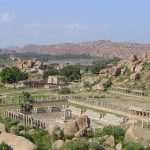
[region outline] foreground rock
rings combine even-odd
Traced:
[[[54,150],[58,150],[62,148],[64,144],[63,140],[58,140],[54,142],[52,146],[52,149]]]
[[[0,143],[4,142],[8,145],[14,150],[37,150],[37,146],[28,140],[23,137],[14,135],[15,134],[5,133],[1,133],[0,136]]]
[[[122,144],[120,143],[118,143],[115,147],[116,150],[122,150]]]
[[[68,122],[64,124],[64,135],[66,136],[73,137],[77,136],[75,137],[80,137],[85,136],[86,133],[90,127],[90,120],[87,116],[82,114],[83,115],[79,115],[75,120],[72,119],[68,121]]]
[[[110,136],[107,138],[106,137],[106,142],[105,140],[104,145],[111,146],[109,147],[114,147],[115,145],[115,141],[113,136],[112,135]]]
[[[144,146],[148,146],[150,143],[150,131],[142,128],[142,127],[135,126],[131,126],[127,131],[125,135],[125,140],[124,138],[125,142],[133,141],[139,143]]]

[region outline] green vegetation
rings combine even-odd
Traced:
[[[0,122],[4,124],[5,124],[6,130],[8,132],[10,132],[10,128],[13,126],[15,126],[20,122],[16,121],[12,121],[12,120],[8,118],[4,118],[0,117]]]
[[[31,111],[33,107],[34,99],[32,98],[30,93],[26,92],[22,92],[20,96],[19,97],[19,101],[20,109],[24,110],[25,113],[27,113]]]
[[[130,76],[132,73],[130,69],[126,66],[125,70],[125,74],[128,76]]]
[[[146,150],[146,149],[143,148],[140,144],[131,141],[131,142],[128,142],[124,144],[123,148],[124,147],[123,150]],[[147,149],[147,150],[149,150]]]
[[[71,92],[70,88],[66,87],[61,87],[63,88],[60,88],[58,92],[60,93],[58,94],[61,94],[66,95],[71,93]]]
[[[9,67],[5,67],[4,70],[3,68],[0,74],[1,81],[4,83],[9,83],[10,84],[15,83],[22,80],[26,80],[28,77],[26,73],[21,72],[18,68],[14,67],[10,67],[9,69]]]
[[[67,66],[62,69],[58,71],[55,67],[52,67],[52,66],[48,68],[48,69],[44,71],[43,78],[46,79],[47,79],[49,75],[58,75],[65,76],[70,80],[68,81],[72,81],[79,80],[81,77],[80,70],[80,66],[78,65],[71,65]]]
[[[70,142],[69,142],[66,144],[65,145],[62,149],[63,150],[88,150],[89,148],[89,143],[87,141],[81,140],[74,140]]]
[[[43,75],[43,79],[47,79],[49,77],[47,76],[55,75],[59,75],[60,74],[59,71],[54,67],[56,66],[50,66],[44,71]]]
[[[93,73],[93,74],[97,74],[101,71],[99,70],[106,68],[108,64],[111,64],[115,65],[120,59],[116,57],[112,58],[103,58],[93,61],[92,65],[90,66],[86,66],[85,69],[86,72],[90,72],[89,71]]]
[[[32,142],[37,145],[38,149],[39,150],[50,150],[52,146],[52,142],[53,142],[51,137],[49,136],[48,132],[47,132],[43,129],[35,129],[34,134],[21,135],[21,136],[25,136],[25,138],[26,138]]]
[[[125,131],[119,126],[112,126],[110,125],[103,128],[103,134],[106,135],[113,135],[115,139],[120,140],[118,139],[122,140],[123,140],[123,139],[125,135]]]
[[[6,143],[2,142],[0,145],[0,150],[10,150],[10,148]]]

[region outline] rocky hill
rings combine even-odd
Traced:
[[[119,62],[118,62],[116,66],[108,66],[104,69],[101,70],[97,78],[91,82],[92,88],[95,90],[106,90],[110,85],[119,87],[135,89],[139,90],[143,90],[150,91],[150,51],[149,53],[145,53],[142,55],[138,57],[137,55],[133,55],[129,56],[129,58],[124,59]]]
[[[69,53],[76,54],[80,54],[85,53],[97,56],[104,56],[109,57],[113,56],[126,57],[132,54],[140,54],[144,52],[150,51],[150,44],[142,44],[127,42],[115,42],[103,40],[99,40],[101,41],[90,42],[86,42],[74,44],[69,43],[50,45],[27,45],[23,47],[17,49],[17,52],[21,53],[28,52],[36,52],[42,54],[48,54],[57,55]]]

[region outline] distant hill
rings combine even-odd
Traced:
[[[112,57],[110,56],[125,57],[129,56],[132,54],[140,54],[144,52],[150,51],[150,44],[143,44],[127,42],[115,42],[103,40],[99,40],[101,41],[87,42],[86,42],[75,44],[69,43],[50,45],[27,45],[23,47],[19,48],[17,48],[17,52],[21,53],[30,52],[36,52],[41,54],[45,54],[58,55],[69,53],[76,54],[81,54],[85,53],[97,56],[101,56]]]
[[[0,49],[0,54],[15,54],[17,52],[14,50],[4,49]]]

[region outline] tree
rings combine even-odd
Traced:
[[[46,70],[44,71],[43,75],[43,79],[47,79],[49,77],[47,76],[54,75],[59,75],[59,71],[53,66],[51,66]]]
[[[33,98],[32,98],[30,93],[26,92],[22,92],[20,96],[19,97],[19,101],[20,109],[24,110],[25,113],[26,111],[26,113],[31,111],[32,110],[34,101]]]
[[[30,93],[26,92],[22,92],[22,93],[19,97],[19,101],[20,109],[22,109],[23,110],[25,115],[27,115],[25,114],[31,112],[31,109],[32,111],[34,101],[33,98],[32,98]],[[25,126],[25,135],[26,133],[26,123],[24,120]]]
[[[9,83],[10,84],[15,83],[22,80],[26,80],[28,77],[26,73],[20,71],[18,68],[14,67],[5,67],[1,72],[0,74],[1,80],[3,83]]]
[[[81,78],[80,67],[79,65],[69,65],[71,66],[67,66],[60,70],[60,74],[63,76],[66,76],[70,81],[79,80]]]

